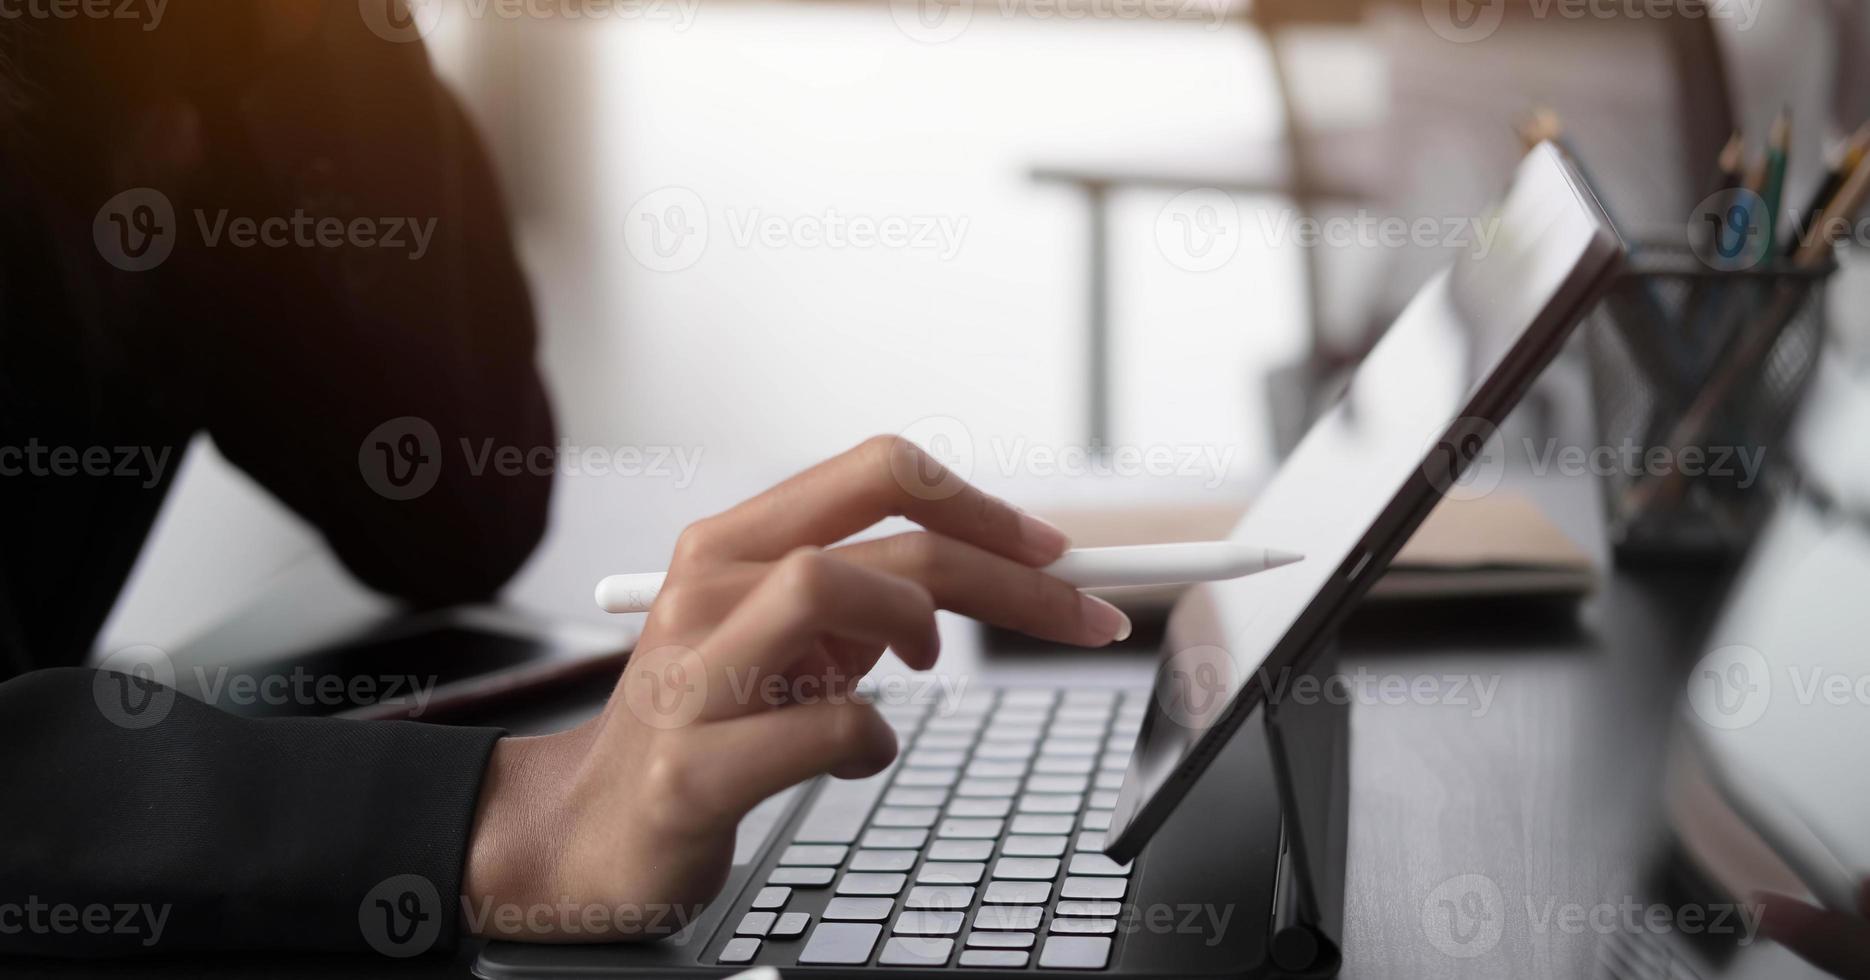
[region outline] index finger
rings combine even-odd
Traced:
[[[912,442],[897,436],[878,436],[797,475],[698,526],[702,546],[730,558],[772,560],[800,547],[830,545],[889,517],[902,516],[926,528],[1035,567],[1051,563],[1070,546],[1062,531],[965,482]]]

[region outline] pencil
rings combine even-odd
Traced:
[[[1866,123],[1842,145],[1834,157],[1834,161],[1804,210],[1794,218],[1796,223],[1792,230],[1792,240],[1785,245],[1784,254],[1788,257],[1795,255],[1810,235],[1817,230],[1817,223],[1831,201],[1842,188],[1845,182],[1870,153],[1870,123]]]
[[[1772,127],[1766,153],[1767,172],[1763,194],[1765,203],[1764,228],[1766,246],[1762,254],[1768,256],[1773,254],[1784,196],[1784,189],[1788,166],[1791,132],[1791,114],[1789,108],[1781,110]]]
[[[1870,196],[1870,156],[1866,156],[1858,165],[1819,216],[1816,224],[1795,256],[1795,264],[1806,267],[1815,266],[1823,263],[1843,229],[1836,225],[1846,225]]]

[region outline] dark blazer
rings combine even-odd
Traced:
[[[61,117],[57,100],[11,120],[0,171],[0,597],[0,908],[40,908],[41,924],[0,922],[0,952],[71,955],[210,947],[370,948],[373,938],[362,918],[383,882],[416,875],[447,905],[432,946],[453,940],[463,861],[482,770],[498,732],[398,723],[244,719],[177,697],[154,726],[128,725],[112,698],[162,695],[146,684],[82,669],[193,435],[205,432],[230,461],[316,526],[359,580],[420,605],[491,596],[530,554],[546,522],[550,478],[472,471],[464,445],[553,446],[553,421],[535,361],[532,311],[488,159],[456,101],[434,75],[421,46],[374,36],[352,3],[327,3],[311,35],[240,80],[210,79],[193,98],[188,134],[161,167],[122,147],[137,137]],[[49,909],[100,905],[164,910],[160,932],[59,928]],[[227,221],[298,218],[311,235],[271,244],[233,241]],[[436,457],[425,493],[388,468]],[[152,235],[170,236],[168,257],[141,270]],[[317,241],[320,218],[339,218],[341,244]],[[401,246],[382,241],[402,221]],[[35,43],[25,28],[6,47]]]

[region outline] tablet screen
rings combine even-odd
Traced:
[[[1588,294],[1619,253],[1616,237],[1555,150],[1544,146],[1527,158],[1504,205],[1482,221],[1493,223],[1492,246],[1463,252],[1454,266],[1424,287],[1360,366],[1341,400],[1315,424],[1232,534],[1237,541],[1300,552],[1305,561],[1242,579],[1196,587],[1183,597],[1170,618],[1153,697],[1119,799],[1107,846],[1114,855],[1130,854],[1181,793],[1164,791],[1173,778],[1189,781],[1217,746],[1203,743],[1228,737],[1246,712],[1303,666],[1315,632],[1331,621],[1355,593],[1353,586],[1380,574],[1384,536],[1406,538],[1440,492],[1472,496],[1490,491],[1505,465],[1496,440],[1459,482],[1448,480],[1449,441],[1471,450],[1484,445],[1488,421],[1502,417],[1581,313]]]

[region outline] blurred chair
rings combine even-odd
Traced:
[[[1295,78],[1296,67],[1286,41],[1299,30],[1357,28],[1368,0],[1256,0],[1243,21],[1265,39],[1282,114],[1280,135],[1274,139],[1239,138],[1219,141],[1210,134],[1192,133],[1186,144],[1153,147],[1149,152],[1125,158],[1038,164],[1031,172],[1034,181],[1067,184],[1084,195],[1090,216],[1087,250],[1089,383],[1086,434],[1089,444],[1107,447],[1111,443],[1109,281],[1109,219],[1112,194],[1127,189],[1213,189],[1236,195],[1272,196],[1290,201],[1298,218],[1313,217],[1328,208],[1363,205],[1373,200],[1380,174],[1376,149],[1379,130],[1366,122],[1314,126]],[[1309,311],[1308,348],[1316,353],[1331,347],[1321,249],[1305,249],[1302,259],[1305,294]]]

